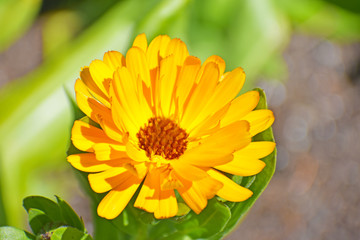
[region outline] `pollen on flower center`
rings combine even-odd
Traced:
[[[188,135],[185,130],[179,127],[176,123],[169,119],[160,117],[154,117],[149,119],[147,124],[142,128],[139,131],[136,136],[139,140],[139,147],[144,150],[149,158],[154,155],[160,155],[169,160],[179,158],[185,151],[188,143],[187,139]]]

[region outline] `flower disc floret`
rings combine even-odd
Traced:
[[[186,150],[188,141],[187,140],[188,134],[173,121],[169,119],[161,117],[154,117],[149,119],[147,124],[143,127],[140,130],[136,135],[139,141],[139,147],[145,151],[147,156],[150,158],[154,155],[159,155],[169,160],[175,159],[180,157]]]

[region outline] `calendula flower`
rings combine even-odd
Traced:
[[[148,46],[145,34],[139,34],[124,57],[120,52],[112,51],[106,52],[102,60],[93,60],[89,67],[84,67],[75,85],[77,103],[81,110],[99,126],[95,126],[83,121],[75,121],[72,130],[72,141],[75,147],[87,153],[68,155],[68,161],[78,170],[91,173],[87,176],[91,187],[97,193],[107,193],[98,206],[98,215],[108,219],[113,219],[121,213],[135,193],[140,188],[134,206],[154,214],[155,218],[161,219],[175,216],[179,210],[175,190],[195,213],[199,213],[207,206],[207,201],[217,195],[229,201],[239,202],[248,199],[253,194],[250,190],[237,184],[223,173],[245,176],[256,175],[266,166],[260,159],[274,151],[275,142],[251,142],[253,136],[271,126],[274,120],[273,113],[269,110],[254,110],[259,100],[259,92],[251,91],[235,98],[245,82],[245,73],[241,67],[229,72],[225,72],[225,61],[217,56],[211,56],[202,64],[198,58],[189,55],[186,45],[180,39],[171,39],[167,35],[157,36]]]

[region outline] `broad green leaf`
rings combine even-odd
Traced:
[[[105,219],[98,216],[97,217],[96,210],[95,211],[93,215],[94,233],[94,239],[101,240],[118,240],[131,239],[131,236],[119,230],[113,223]]]
[[[56,196],[56,197],[60,210],[62,216],[66,225],[71,226],[80,230],[80,231],[84,231],[85,228],[83,220],[79,217],[71,207],[63,200],[60,197]]]
[[[157,225],[152,226],[149,231],[148,239],[203,239],[207,239],[214,235],[223,230],[229,220],[231,216],[230,210],[227,206],[213,198],[214,199],[209,200],[206,208],[198,215],[193,212],[189,213],[184,220],[178,222],[171,219],[164,220],[160,221]]]
[[[0,38],[0,52],[7,48],[11,43],[23,34],[33,21],[37,13],[41,6],[42,0],[0,0],[0,27],[1,31]]]
[[[60,226],[68,226],[73,227],[77,229],[82,232],[86,231],[82,220],[66,202],[57,196],[57,203],[56,203],[49,199],[39,196],[31,196],[24,199],[23,204],[29,215],[29,223],[34,233],[38,235],[43,234],[48,233]]]
[[[274,173],[276,165],[276,149],[275,151],[261,160],[266,163],[266,167],[258,174],[254,176],[248,177],[244,177],[241,184],[242,185],[249,188],[253,192],[253,196],[247,200],[243,202],[235,203],[230,206],[231,213],[231,217],[225,228],[215,236],[211,240],[220,239],[232,230],[236,225],[242,221],[257,199],[262,193],[265,189],[270,181]],[[274,139],[271,127],[266,130],[254,136],[253,141],[274,141]],[[256,109],[266,109],[267,105],[265,93],[260,89],[254,89],[259,92],[260,96],[260,100]]]
[[[27,212],[28,212],[32,209],[36,209],[40,210],[46,214],[52,221],[63,221],[59,207],[56,203],[49,199],[41,196],[28,196],[30,197],[26,197],[23,201],[23,205]]]
[[[29,216],[28,217],[29,224],[34,234],[37,235],[40,233],[42,233],[46,232],[47,229],[45,228],[48,227],[53,222],[43,211],[36,209],[30,209],[28,213]]]
[[[35,240],[35,236],[23,230],[22,230],[12,227],[4,226],[6,227],[0,227],[0,240]]]
[[[208,201],[207,207],[198,215],[193,214],[192,218],[189,222],[187,221],[179,224],[177,228],[181,232],[185,233],[193,239],[202,238],[209,238],[219,232],[223,230],[229,220],[231,216],[230,210],[227,206],[213,198],[213,199]]]
[[[83,232],[75,228],[71,227],[62,227],[58,228],[51,233],[51,240],[92,240],[92,238],[90,235]]]
[[[132,235],[136,240],[136,236],[146,236],[146,232],[147,226],[140,218],[141,215],[143,211],[134,207],[133,206],[133,205],[135,201],[134,196],[127,206],[123,211],[118,217],[111,221],[119,230],[127,234]]]

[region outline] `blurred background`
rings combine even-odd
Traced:
[[[26,227],[25,211],[21,207],[23,198],[30,195],[59,196],[68,201],[85,220],[86,227],[91,231],[92,227],[89,204],[79,185],[71,166],[66,162],[66,152],[69,145],[71,127],[76,115],[71,100],[74,96],[73,86],[82,66],[87,66],[95,58],[101,59],[104,51],[117,50],[125,53],[137,34],[145,32],[149,41],[159,34],[165,34],[182,39],[187,45],[191,55],[200,57],[203,61],[214,53],[225,59],[229,71],[241,65],[248,76],[243,92],[259,85],[268,94],[269,108],[274,111],[276,118],[273,128],[278,150],[277,168],[274,177],[245,220],[227,239],[360,239],[360,145],[360,2],[356,0],[304,0],[300,1],[272,0],[121,0],[0,0],[0,225],[10,225],[22,228]]]

